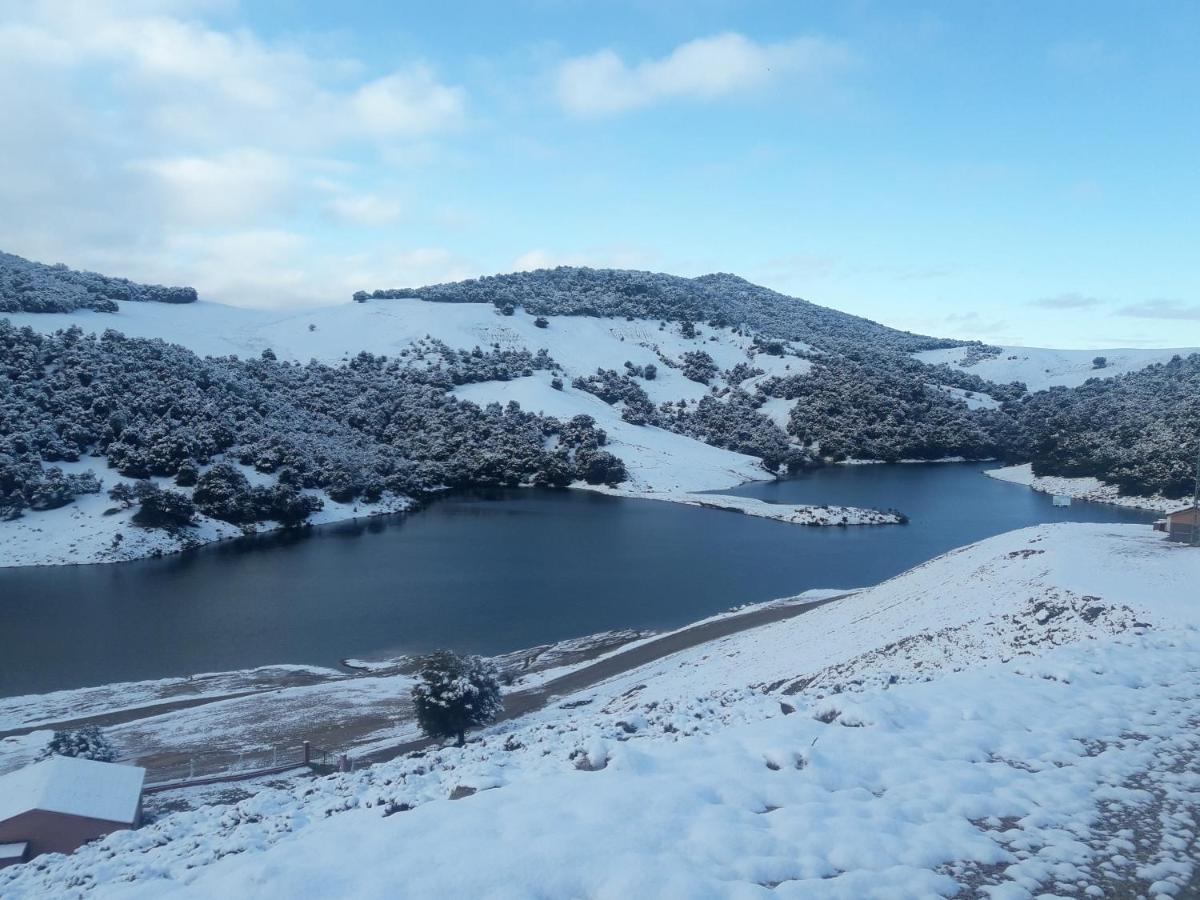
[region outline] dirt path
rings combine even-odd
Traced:
[[[671,655],[721,638],[775,622],[793,618],[847,596],[849,592],[811,603],[770,607],[699,624],[649,641],[552,680],[537,688],[508,694],[504,700],[504,711],[496,718],[498,722],[511,720],[545,707],[555,698],[577,692]],[[357,758],[355,762],[372,763],[390,760],[407,753],[433,746],[439,742],[428,739],[419,739],[379,750]]]

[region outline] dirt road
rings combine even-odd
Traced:
[[[572,694],[681,651],[693,648],[717,639],[775,622],[793,618],[848,595],[842,594],[812,603],[775,606],[734,615],[682,629],[620,652],[552,680],[537,688],[508,694],[504,701],[504,709],[496,721],[511,720],[548,706],[554,698]],[[358,758],[360,762],[371,763],[386,761],[416,750],[420,750],[438,743],[429,739],[419,739],[376,751]]]

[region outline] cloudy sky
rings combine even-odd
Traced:
[[[1200,345],[1200,5],[1195,3],[719,2],[715,0],[606,2],[354,3],[252,0],[0,0],[0,250],[139,279],[196,285],[206,299],[272,308],[345,301],[354,289],[411,285],[564,263],[645,268],[687,275],[728,270],[790,294],[916,331],[1010,343],[1083,347]]]

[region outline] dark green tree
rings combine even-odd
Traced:
[[[412,696],[419,724],[423,732],[431,738],[455,737],[457,746],[463,746],[467,729],[491,723],[502,709],[499,681],[494,668],[478,656],[463,656],[448,650],[438,650],[423,659],[418,683],[413,687]]]

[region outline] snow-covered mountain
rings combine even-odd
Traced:
[[[1200,611],[1188,594],[1200,575],[1200,554],[1138,526],[1055,525],[1024,529],[954,551],[867,591],[643,665],[529,716],[488,729],[462,749],[447,748],[372,766],[364,771],[280,786],[253,785],[246,800],[170,814],[136,832],[118,833],[75,853],[0,873],[0,893],[6,897],[415,896],[927,897],[1182,896],[1195,887],[1199,824]]]

